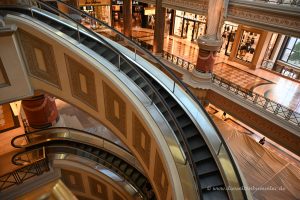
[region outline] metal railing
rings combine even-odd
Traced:
[[[181,58],[170,53],[166,51],[163,51],[162,57],[170,62],[171,62],[176,65],[191,72],[195,67],[195,64],[192,63]]]
[[[287,66],[289,65],[283,62],[279,61],[274,62],[269,60],[263,60],[261,67],[262,68],[268,70],[269,70],[276,73],[289,78],[291,79],[298,80],[299,82],[300,78],[300,68],[298,68],[291,66]]]
[[[33,177],[38,176],[50,170],[49,167],[47,158],[44,158],[37,161],[24,166],[12,172],[6,174],[0,177],[0,191],[4,190],[15,185],[18,185],[29,179]]]
[[[212,76],[212,83],[226,90],[231,93],[236,95],[240,97],[244,100],[248,102],[250,102],[254,105],[275,115],[280,118],[285,120],[299,127],[300,127],[300,113],[298,113],[292,110],[261,95],[246,89],[242,88],[238,85],[231,82],[221,77],[214,74]]]
[[[235,0],[235,2],[256,2],[270,4],[280,5],[291,6],[300,6],[300,0],[239,0],[241,1]]]
[[[242,87],[215,74],[212,74],[212,83],[216,85],[225,89],[233,94],[237,95],[237,96],[241,97],[249,102],[251,102],[258,107],[271,113],[287,121],[292,124],[300,127],[300,113],[299,113],[268,98],[254,92],[250,90],[243,88]],[[163,56],[164,58],[180,67],[189,71],[190,71],[189,68],[177,64],[177,60],[182,59],[178,57],[167,52],[164,52],[165,56]],[[270,68],[266,66],[272,65],[269,63],[265,63],[266,68]],[[195,65],[191,63],[191,67],[195,67]],[[187,62],[189,61],[184,61]]]
[[[241,188],[243,185],[241,178],[239,175],[239,171],[233,159],[229,149],[220,133],[212,120],[206,112],[199,101],[182,81],[166,66],[156,57],[152,53],[145,49],[139,46],[138,44],[111,27],[105,23],[95,18],[90,16],[86,13],[70,6],[59,0],[56,0],[56,2],[60,3],[67,7],[69,10],[77,19],[75,20],[68,15],[64,13],[59,12],[59,16],[64,17],[74,22],[75,22],[75,27],[77,27],[78,37],[78,42],[80,42],[80,35],[83,29],[85,31],[92,35],[105,44],[109,48],[114,52],[118,54],[119,58],[123,58],[127,63],[127,60],[123,54],[118,49],[114,48],[111,44],[104,40],[92,30],[90,30],[84,26],[78,23],[84,18],[88,18],[94,21],[99,24],[103,27],[99,33],[134,51],[134,55],[133,60],[136,60],[137,54],[154,65],[155,65],[163,69],[165,73],[171,77],[173,81],[173,87],[169,89],[171,93],[175,93],[178,87],[179,88],[186,92],[187,95],[197,104],[198,108],[202,110],[214,130],[214,133],[218,139],[221,147],[223,147],[231,163],[237,179]],[[35,0],[38,4],[44,6],[53,11],[57,13],[57,9],[55,9],[47,4],[39,0]],[[189,160],[190,165],[193,170],[194,176],[199,188],[200,188],[200,184],[198,179],[198,175],[196,174],[196,170]],[[180,133],[183,139],[185,144],[187,143],[186,139],[183,133]],[[190,150],[186,145],[185,150],[191,154]],[[245,191],[241,191],[243,195],[246,199],[246,195]],[[33,10],[30,11],[33,13]]]

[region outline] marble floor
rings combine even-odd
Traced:
[[[216,62],[215,73],[223,78],[228,80],[246,89],[249,89],[286,107],[296,112],[300,113],[300,82],[292,80],[287,78],[259,68],[255,70],[250,69],[247,67],[237,63],[228,60],[228,57],[221,53],[219,53]],[[199,49],[196,43],[174,36],[167,36],[166,34],[164,42],[164,50],[174,55],[192,63],[196,64]],[[133,37],[146,42],[152,45],[154,36],[153,30],[145,31],[147,30],[136,27],[133,30]]]

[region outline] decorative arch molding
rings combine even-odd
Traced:
[[[178,155],[174,158],[165,138],[162,135],[171,130],[166,124],[161,115],[151,103],[144,93],[135,86],[125,75],[121,73],[107,61],[99,56],[91,57],[83,51],[84,47],[71,39],[67,41],[63,36],[59,36],[52,32],[43,28],[45,26],[50,29],[47,25],[38,25],[33,22],[13,16],[6,19],[6,23],[12,23],[17,25],[19,29],[19,45],[23,48],[22,52],[26,52],[28,47],[32,48],[31,44],[35,37],[39,38],[39,46],[35,47],[42,56],[36,56],[23,54],[28,74],[29,80],[34,91],[43,91],[66,101],[84,111],[107,127],[126,145],[141,164],[153,187],[157,198],[162,200],[175,199],[183,199],[185,195],[178,169],[182,171],[190,169],[186,163],[178,162]],[[59,88],[56,84],[51,83],[51,74],[47,72],[48,67],[43,67],[39,64],[36,66],[29,65],[28,60],[33,58],[38,63],[46,63],[46,61],[40,59],[54,59],[57,67]],[[46,76],[40,76],[31,73],[37,66]],[[53,48],[53,56],[46,53],[43,47],[46,43],[47,48]],[[26,40],[22,40],[24,33],[28,36]],[[189,174],[185,174],[187,179],[192,176]]]

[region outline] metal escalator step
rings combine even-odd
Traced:
[[[194,135],[194,136],[187,138],[188,143],[191,150],[192,150],[202,147],[206,145],[202,138],[198,135]]]
[[[112,163],[115,157],[116,156],[114,156],[110,154],[110,155],[107,156],[106,159],[107,162]]]
[[[117,159],[117,158],[113,161],[113,165],[117,167],[119,167],[122,162],[122,160],[121,159]]]
[[[227,194],[226,190],[211,190],[209,191],[202,191],[203,199],[204,200],[225,200],[229,199],[227,195]]]
[[[207,174],[199,176],[198,175],[201,186],[201,189],[203,189],[205,190],[212,187],[224,187],[224,184],[221,176],[218,170],[218,172],[210,174],[207,175]]]
[[[137,73],[134,69],[132,69],[130,70],[125,74],[131,79],[134,78],[137,74]]]
[[[188,126],[193,123],[190,118],[186,117],[182,117],[182,119],[181,117],[179,121],[179,119],[177,120],[180,126],[183,128],[187,126]]]
[[[135,171],[131,176],[131,178],[134,182],[139,178],[141,174],[137,171]]]
[[[197,165],[197,174],[201,176],[202,175],[213,173],[214,173],[218,172],[218,168],[216,164],[213,159],[208,159],[203,161],[202,160],[201,164]]]
[[[120,165],[119,169],[124,172],[127,168],[128,166],[128,164],[124,162],[123,161]]]
[[[187,138],[191,137],[195,135],[199,134],[199,133],[195,126],[193,125],[195,124],[190,124],[190,125],[183,128],[183,131]]]
[[[137,186],[140,187],[141,187],[146,183],[147,179],[145,177],[141,176],[140,176],[136,182]]]
[[[125,172],[125,173],[127,176],[131,176],[132,172],[133,174],[134,169],[131,167],[127,167],[127,168]]]
[[[96,46],[91,49],[93,50],[99,55],[101,55],[105,50],[105,48],[101,46],[97,46],[99,45]]]
[[[199,148],[192,151],[192,156],[195,163],[196,161],[197,165],[202,163],[200,162],[207,159],[212,159],[212,156],[210,152],[207,147],[206,145],[205,147]]]

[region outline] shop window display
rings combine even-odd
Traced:
[[[205,16],[198,15],[186,12],[180,11],[177,10],[175,14],[176,15],[175,19],[174,30],[174,35],[184,38],[188,39],[190,41],[194,41],[200,36],[205,34],[206,24],[206,20]]]
[[[228,22],[225,22],[222,33],[223,43],[220,52],[224,53],[226,56],[230,56],[235,38],[238,26],[239,25]]]
[[[260,34],[247,31],[244,30],[242,34],[238,49],[238,51],[236,57],[237,58],[243,61],[248,62],[252,62],[252,61],[255,51],[257,45],[259,40]]]

